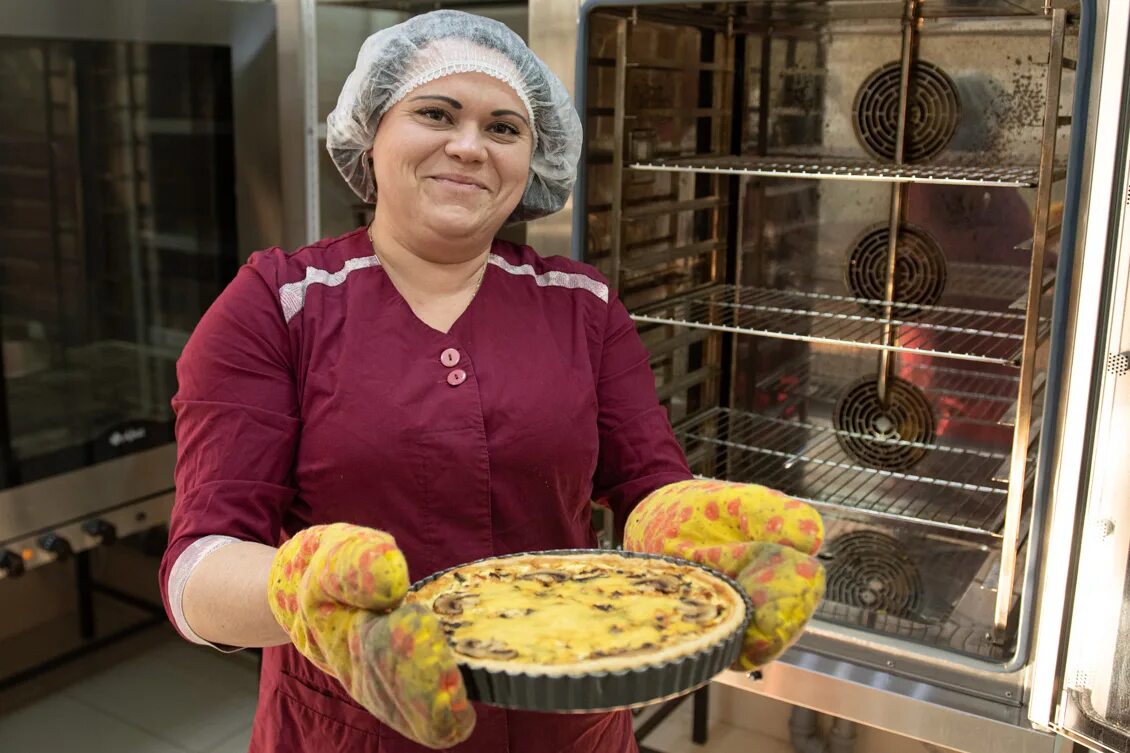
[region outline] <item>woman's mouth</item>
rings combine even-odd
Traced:
[[[463,176],[448,174],[432,176],[432,179],[441,185],[454,190],[472,192],[485,191],[486,187],[473,179]]]

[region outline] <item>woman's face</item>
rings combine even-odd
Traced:
[[[447,76],[414,89],[384,115],[377,130],[372,151],[380,215],[410,232],[428,231],[442,239],[454,240],[494,235],[519,202],[527,185],[533,142],[525,107],[511,86],[482,73],[463,73]]]

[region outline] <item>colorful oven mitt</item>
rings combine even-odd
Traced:
[[[690,480],[661,487],[643,500],[635,509],[626,523],[624,545],[628,550],[674,556],[711,566],[733,578],[748,592],[754,605],[754,614],[746,633],[743,651],[734,668],[749,670],[764,665],[779,656],[797,639],[823,597],[825,584],[824,569],[815,556],[823,540],[823,525],[814,508],[774,490],[754,485],[714,481]]]
[[[474,727],[476,714],[466,698],[464,683],[437,617],[419,605],[400,605],[409,585],[406,563],[392,536],[381,531],[347,524],[335,524],[304,529],[280,548],[272,564],[268,588],[270,608],[298,651],[323,671],[337,679],[352,698],[386,724],[402,734],[432,748],[449,747],[469,737]]]

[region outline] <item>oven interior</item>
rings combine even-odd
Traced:
[[[1042,1],[882,2],[827,2],[599,5],[587,15],[579,71],[587,138],[579,217],[580,256],[609,276],[650,349],[657,388],[697,475],[770,485],[816,504],[825,516],[828,589],[821,619],[997,662],[1015,653],[1042,411],[1043,380],[1073,82],[1073,25],[1065,11],[1044,12]]]

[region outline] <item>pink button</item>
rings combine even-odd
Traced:
[[[456,349],[448,348],[443,351],[440,358],[442,364],[447,367],[455,367],[460,361],[460,354]]]
[[[461,369],[455,369],[448,373],[447,380],[448,384],[454,387],[460,385],[466,381],[467,375],[465,371]]]

